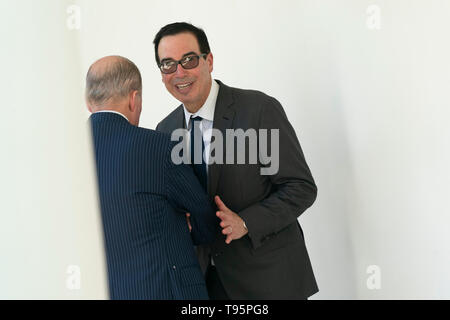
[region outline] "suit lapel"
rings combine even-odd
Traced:
[[[216,103],[214,115],[213,128],[219,130],[222,134],[224,144],[223,149],[223,162],[225,163],[226,156],[225,151],[225,135],[226,129],[232,128],[235,111],[232,107],[234,101],[232,93],[231,88],[225,85],[218,80],[216,80],[219,85],[220,86]],[[208,167],[208,193],[212,199],[216,194],[217,186],[221,173],[222,165],[214,164],[210,164]]]
[[[184,112],[183,105],[180,105],[177,109],[174,120],[173,125],[174,123],[174,127],[172,131],[176,129],[182,128],[184,129],[186,128],[185,117]]]

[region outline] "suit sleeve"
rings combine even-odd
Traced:
[[[207,194],[201,185],[190,166],[185,164],[181,164],[177,165],[172,162],[170,156],[170,152],[175,144],[171,142],[167,163],[167,196],[172,205],[182,212],[191,214],[190,220],[192,228],[191,235],[195,245],[210,243],[214,241],[219,225],[219,219],[215,216],[215,211],[211,204]]]
[[[260,129],[279,129],[279,164],[278,171],[268,177],[272,186],[270,194],[263,200],[254,204],[239,212],[239,214],[245,222],[249,231],[248,235],[255,249],[260,246],[266,240],[296,221],[299,216],[309,207],[314,203],[317,195],[317,188],[303,154],[301,147],[294,130],[289,122],[283,109],[279,102],[275,98],[270,98],[268,102],[263,106],[260,123]],[[270,137],[267,144],[270,145]]]

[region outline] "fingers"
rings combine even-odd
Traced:
[[[226,227],[222,230],[222,233],[225,235],[231,235],[233,231],[232,227],[230,226],[228,226]]]
[[[220,218],[222,221],[226,221],[230,219],[231,215],[229,213],[222,211],[217,211],[216,214],[216,216]]]
[[[225,227],[231,226],[231,221],[225,220],[221,222],[220,221],[220,226],[223,228],[227,228]]]
[[[189,230],[190,233],[192,230],[192,226],[190,222],[190,213],[186,213],[186,218]]]
[[[226,244],[230,244],[234,239],[238,239],[243,236],[240,236],[239,227],[236,231],[232,229],[232,225],[236,225],[236,214],[226,207],[224,203],[221,200],[219,196],[215,196],[215,200],[216,204],[219,209],[220,210],[216,212],[216,216],[221,219],[220,225],[222,228],[222,234],[227,236],[225,240]]]
[[[224,203],[222,201],[219,196],[215,196],[215,200],[216,204],[219,209],[219,210],[223,211],[228,210],[228,209]]]

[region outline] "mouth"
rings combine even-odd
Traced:
[[[180,83],[175,85],[176,88],[178,92],[182,93],[186,93],[189,92],[194,82],[186,82],[184,83]]]

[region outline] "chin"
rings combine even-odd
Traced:
[[[188,104],[192,103],[192,100],[187,98],[186,96],[176,95],[173,96],[180,102],[184,104]]]
[[[195,89],[187,94],[183,94],[179,92],[178,91],[175,87],[171,92],[172,96],[180,102],[184,104],[191,104],[196,101],[195,100],[194,97],[198,94]]]

